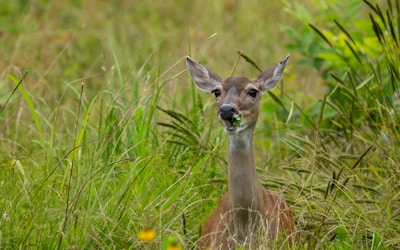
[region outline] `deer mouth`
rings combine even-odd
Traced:
[[[233,115],[231,118],[227,119],[221,119],[224,125],[225,125],[225,129],[230,132],[235,131],[238,126],[239,128],[242,118],[238,115]]]

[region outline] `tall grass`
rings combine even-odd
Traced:
[[[197,91],[184,70],[183,57],[189,53],[221,75],[244,74],[250,77],[287,54],[282,46],[291,38],[272,22],[293,17],[277,10],[282,7],[279,2],[269,3],[267,16],[259,9],[266,4],[261,1],[240,2],[230,1],[123,3],[82,2],[78,8],[71,1],[32,4],[22,1],[12,1],[0,7],[1,43],[0,53],[7,59],[0,61],[2,72],[0,81],[0,248],[89,249],[164,249],[176,245],[189,250],[198,238],[202,224],[226,189],[226,137],[219,127],[211,97]],[[264,97],[255,141],[258,171],[262,182],[265,186],[283,194],[295,210],[301,242],[299,248],[378,249],[391,249],[399,246],[399,155],[397,151],[399,143],[398,1],[390,1],[384,6],[365,1],[364,10],[371,14],[368,21],[379,45],[373,48],[357,32],[355,36],[339,18],[332,24],[345,38],[342,45],[334,42],[330,33],[313,24],[315,34],[324,38],[312,42],[325,49],[309,58],[325,71],[320,73],[327,91],[323,97],[317,96],[322,90],[308,87],[309,72],[296,65],[302,47],[292,46],[294,59],[279,89]],[[291,18],[288,23],[304,27]]]
[[[398,181],[400,164],[397,149],[399,145],[398,114],[398,90],[399,86],[398,43],[399,1],[388,1],[387,5],[363,1],[369,12],[369,33],[363,36],[346,28],[349,24],[334,20],[339,34],[334,34],[329,30],[310,24],[310,28],[321,38],[322,49],[316,55],[329,69],[330,77],[325,81],[329,89],[325,96],[311,110],[296,110],[293,117],[307,126],[299,126],[290,123],[285,125],[291,127],[282,141],[285,145],[282,150],[286,161],[285,168],[298,174],[291,184],[299,196],[295,199],[296,207],[302,208],[299,219],[308,247],[317,248],[329,247],[350,249],[355,248],[388,249],[399,248],[399,190]],[[298,116],[306,117],[303,121]],[[288,193],[294,191],[289,188]]]

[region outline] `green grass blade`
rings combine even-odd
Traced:
[[[334,22],[345,35],[350,39],[353,44],[356,44],[355,40],[353,38],[349,32],[336,20],[334,20]]]
[[[363,63],[359,55],[359,53],[357,53],[353,46],[346,40],[345,43],[346,45],[350,50],[360,64],[362,65]]]
[[[17,78],[10,74],[6,75],[17,85],[19,90],[23,97],[30,111],[32,117],[34,121],[37,131],[38,131],[42,147],[45,147],[45,142],[41,126],[35,107],[32,101],[24,87],[18,79],[17,81]]]
[[[79,146],[81,144],[82,140],[83,137],[87,128],[87,127],[89,120],[90,115],[92,110],[92,108],[97,98],[97,97],[98,96],[94,97],[90,103],[90,104],[86,112],[83,122],[79,131],[75,142],[75,146]]]
[[[329,40],[318,28],[311,24],[308,25],[324,40],[331,48],[334,48],[333,44],[329,41]]]
[[[13,90],[8,97],[4,104],[1,108],[0,110],[0,114],[1,114],[3,110],[4,110],[11,98],[22,83],[26,76],[28,72],[25,72],[25,74],[23,76],[19,81]]]
[[[236,52],[243,58],[246,60],[245,61],[249,63],[254,67],[261,72],[262,72],[262,69],[248,56],[247,55],[240,51]]]
[[[374,146],[371,146],[367,148],[364,152],[357,160],[353,165],[351,168],[351,169],[355,169],[364,158],[369,152],[373,147]]]

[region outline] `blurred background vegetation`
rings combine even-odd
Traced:
[[[258,76],[259,71],[249,60],[262,69],[278,62],[290,52],[290,62],[279,88],[264,97],[256,136],[256,157],[261,182],[267,187],[282,194],[292,205],[302,240],[295,249],[394,249],[400,247],[400,186],[399,122],[400,100],[399,83],[400,73],[399,56],[400,4],[398,0],[376,1],[345,0],[329,1],[262,1],[258,0],[188,1],[74,1],[19,0],[2,3],[0,9],[0,189],[0,248],[69,248],[167,249],[172,246],[190,249],[198,238],[202,224],[226,190],[226,138],[217,120],[211,97],[195,89],[185,69],[184,56],[190,55],[223,77],[234,75]]]

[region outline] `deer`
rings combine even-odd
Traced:
[[[187,68],[195,84],[200,90],[214,94],[219,119],[228,137],[228,192],[223,195],[217,208],[211,214],[204,224],[200,238],[195,245],[199,249],[235,249],[240,246],[249,249],[256,249],[269,246],[279,238],[288,237],[290,244],[295,237],[289,237],[295,233],[296,227],[294,216],[289,204],[277,193],[267,189],[258,181],[253,146],[253,135],[258,117],[260,101],[263,93],[276,87],[288,62],[289,54],[282,61],[265,70],[254,80],[241,76],[235,76],[222,80],[219,76],[188,56],[186,58]]]

